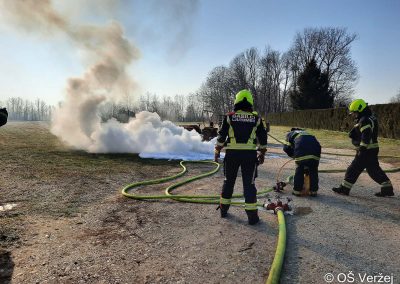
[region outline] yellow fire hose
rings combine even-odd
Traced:
[[[286,226],[284,214],[282,210],[277,210],[278,223],[279,229],[278,241],[274,258],[273,262],[270,269],[269,275],[267,279],[267,284],[275,284],[279,283],[279,281],[283,264],[284,257],[286,248]]]
[[[132,183],[125,186],[122,190],[123,195],[130,198],[143,200],[148,199],[171,199],[183,202],[195,203],[212,204],[220,204],[220,195],[174,195],[171,193],[173,189],[175,189],[183,185],[202,178],[215,174],[220,168],[220,164],[216,162],[212,161],[181,161],[180,166],[182,167],[182,171],[175,175],[163,178],[151,180]],[[130,192],[131,190],[140,186],[158,184],[173,180],[184,175],[187,172],[186,163],[195,163],[210,164],[216,166],[213,170],[187,179],[173,184],[167,187],[164,195],[138,195]],[[265,188],[257,193],[257,195],[261,195],[269,192],[273,190],[273,188]],[[234,194],[231,198],[239,198],[243,197],[243,194]],[[232,202],[231,205],[244,205],[244,202]],[[263,204],[258,201],[257,206],[263,206]]]
[[[126,185],[122,190],[122,194],[127,197],[140,200],[159,199],[171,199],[182,202],[209,204],[219,204],[220,200],[220,195],[178,195],[172,194],[173,190],[183,185],[194,181],[214,174],[219,171],[220,167],[219,163],[212,161],[181,161],[180,164],[182,171],[172,176],[157,179],[137,182]],[[184,180],[173,184],[167,187],[164,195],[140,195],[130,192],[137,187],[162,183],[173,180],[184,175],[187,172],[186,163],[195,163],[210,164],[216,167],[212,170],[207,172]],[[284,214],[283,210],[277,210],[279,232],[276,250],[273,262],[270,269],[269,275],[266,284],[278,284],[279,282],[281,272],[286,248],[286,226]],[[346,169],[332,169],[328,170],[318,170],[322,173],[331,173],[344,172]],[[273,191],[273,187],[269,188],[265,188],[257,193],[257,195],[262,195],[267,193]],[[240,201],[235,201],[230,204],[238,206],[244,206],[245,203]],[[386,170],[384,172],[396,172],[400,171],[400,167]],[[276,178],[278,178],[284,166],[286,166],[292,160],[288,160],[280,169]],[[354,156],[347,154],[323,153],[328,155],[347,156]],[[231,198],[242,198],[244,194],[234,194]],[[269,134],[268,135],[283,145],[283,142]],[[264,204],[257,202],[257,206],[263,207]],[[379,156],[383,157],[400,158],[395,156]],[[294,176],[288,176],[288,180]]]
[[[180,164],[182,168],[181,172],[171,176],[158,179],[137,182],[126,185],[122,190],[123,195],[130,198],[142,200],[149,199],[172,199],[183,202],[213,204],[220,204],[220,195],[172,195],[172,190],[190,182],[215,174],[220,168],[220,164],[213,161],[181,161]],[[213,170],[187,179],[173,184],[167,187],[164,195],[139,195],[130,192],[135,188],[142,186],[163,183],[178,178],[185,174],[187,170],[185,164],[187,163],[196,163],[211,164],[215,166]],[[286,227],[284,214],[280,209],[277,212],[279,228],[279,232],[277,248],[273,262],[270,271],[267,283],[278,283],[282,267],[285,252],[286,242]],[[257,193],[258,196],[272,191],[274,189],[273,188],[265,188]],[[245,202],[235,201],[230,205],[245,206]],[[234,194],[231,198],[239,198],[243,197],[243,194]],[[257,206],[263,207],[264,203],[257,202]]]

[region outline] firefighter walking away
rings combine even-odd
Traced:
[[[352,102],[349,106],[350,115],[351,114],[356,116],[356,123],[351,131],[350,130],[349,136],[352,140],[353,145],[357,147],[356,156],[347,170],[343,181],[339,187],[331,189],[336,193],[344,195],[348,195],[352,187],[365,168],[370,177],[381,186],[381,191],[375,194],[376,196],[381,197],[392,196],[394,195],[392,183],[379,165],[378,156],[379,151],[378,136],[379,127],[377,118],[372,113],[366,102],[360,98]]]
[[[222,219],[226,217],[229,209],[236,179],[239,168],[241,168],[245,203],[245,210],[247,214],[249,225],[256,225],[259,221],[257,206],[257,191],[255,185],[255,179],[257,175],[257,165],[264,162],[265,153],[267,149],[267,133],[261,118],[257,112],[253,111],[253,98],[250,90],[242,90],[236,94],[236,98],[234,102],[234,111],[225,115],[222,125],[218,133],[217,142],[215,146],[215,161],[218,161],[222,148],[226,149],[224,161],[224,180],[219,207]],[[257,147],[257,141],[260,143]]]

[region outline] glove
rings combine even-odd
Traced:
[[[216,145],[214,151],[214,161],[217,162],[218,162],[218,160],[220,156],[220,151],[221,151],[223,147],[221,146]]]
[[[357,127],[353,127],[349,133],[348,134],[349,138],[354,139],[359,139],[357,138],[361,135],[357,134]]]
[[[266,150],[267,149],[263,149],[259,151],[257,156],[258,164],[260,165],[264,163]]]

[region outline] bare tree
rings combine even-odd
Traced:
[[[193,122],[197,121],[201,121],[202,119],[204,107],[204,103],[202,99],[200,94],[196,93],[192,93],[187,96],[187,104],[185,112],[185,121],[189,121]]]
[[[235,91],[241,83],[240,82],[241,80],[245,81],[240,72],[242,72],[240,64],[234,64],[236,69],[235,70],[238,76],[232,76],[231,69],[224,66],[215,67],[210,73],[205,82],[200,88],[199,93],[205,103],[204,107],[211,110],[215,113],[225,113],[233,108],[233,100],[235,95]]]
[[[259,77],[259,95],[260,99],[258,104],[256,106],[259,111],[265,115],[269,112],[280,112],[284,110],[287,96],[287,91],[289,83],[289,76],[290,76],[288,64],[288,60],[285,61],[283,56],[277,51],[273,50],[268,46],[259,61],[260,76]]]
[[[281,104],[278,111],[282,112],[288,109],[288,104],[287,100],[288,100],[289,89],[295,77],[291,76],[293,73],[292,66],[289,59],[290,58],[286,52],[285,54],[283,54],[281,58],[282,69],[281,95],[282,99],[281,100]]]
[[[246,77],[246,88],[250,90],[252,93],[254,97],[254,102],[257,106],[258,102],[258,91],[259,73],[260,67],[259,69],[260,56],[258,50],[254,47],[251,48],[245,51],[244,55],[246,70],[245,69]],[[239,90],[236,91],[240,91],[240,88]]]
[[[346,28],[337,28],[329,27],[327,28],[307,28],[301,33],[296,34],[291,50],[292,56],[292,60],[296,60],[292,64],[298,70],[304,70],[305,66],[310,63],[310,61],[314,59],[321,71],[327,74],[330,87],[334,90],[335,103],[339,103],[348,100],[351,96],[354,90],[354,85],[358,78],[358,72],[355,63],[351,57],[351,45],[357,38],[357,34],[349,34]]]
[[[48,105],[43,101],[39,99],[35,99],[34,103],[28,100],[24,100],[19,97],[11,97],[6,102],[6,106],[8,110],[9,114],[9,120],[23,120],[27,121],[38,120],[50,120],[52,107]]]
[[[239,90],[247,88],[248,84],[247,83],[246,64],[246,60],[243,52],[242,54],[237,55],[230,63],[228,71],[229,71],[229,80],[232,85],[231,89],[235,90]]]

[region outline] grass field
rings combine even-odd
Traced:
[[[96,197],[88,191],[87,180],[97,181],[97,187],[105,187],[111,178],[135,174],[139,178],[146,176],[150,169],[156,174],[174,169],[178,163],[170,162],[164,160],[142,159],[136,154],[96,154],[70,148],[65,145],[49,132],[49,124],[42,122],[12,122],[1,128],[0,145],[0,161],[6,166],[2,169],[4,175],[12,176],[14,181],[18,181],[19,184],[32,183],[38,188],[28,202],[32,210],[36,209],[38,203],[44,195],[51,196],[56,193],[48,205],[48,210],[42,211],[48,214],[66,215],[78,212],[81,205],[85,203],[87,198],[102,198],[101,193]],[[58,185],[69,189],[61,193],[41,186],[47,184]],[[16,192],[15,198],[20,197],[24,193]],[[0,184],[1,188],[10,186],[13,184]],[[69,190],[73,190],[75,194],[69,194]],[[103,177],[107,177],[106,182]]]

